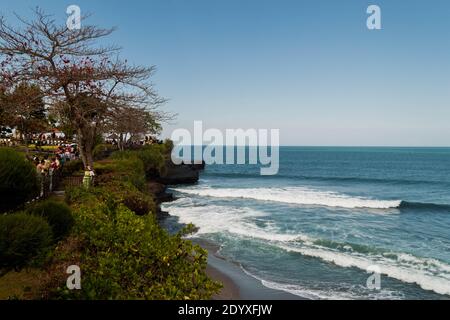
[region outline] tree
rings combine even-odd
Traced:
[[[29,136],[32,133],[40,132],[46,128],[48,124],[46,120],[46,108],[40,88],[36,85],[30,85],[26,83],[19,83],[11,93],[4,94],[3,101],[5,117],[8,126],[14,127],[20,131],[21,137],[27,147],[28,146]]]
[[[158,116],[144,109],[126,107],[122,107],[120,112],[113,112],[108,115],[105,122],[105,131],[114,134],[118,137],[118,146],[120,150],[124,149],[126,145],[140,139],[145,135],[156,134],[160,133],[162,128],[158,120]]]
[[[81,155],[85,166],[93,166],[93,151],[95,138],[102,126],[107,113],[120,112],[124,107],[158,113],[157,108],[166,101],[156,93],[150,80],[155,70],[155,66],[147,67],[130,65],[127,61],[119,58],[119,48],[114,46],[107,47],[95,46],[96,41],[111,34],[115,29],[104,29],[83,23],[81,29],[71,30],[65,25],[60,26],[40,9],[35,9],[35,20],[29,21],[18,17],[22,26],[17,28],[9,25],[4,18],[0,18],[0,74],[0,86],[8,88],[19,82],[25,82],[38,85],[42,90],[46,103],[52,107],[52,112],[60,117],[75,130]]]
[[[6,93],[4,88],[0,87],[0,126],[6,126],[8,121],[6,117],[7,116],[6,109]]]

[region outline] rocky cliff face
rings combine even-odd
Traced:
[[[171,162],[166,163],[166,172],[162,175],[156,179],[157,182],[168,185],[185,184],[190,184],[198,182],[200,171],[204,169],[205,164],[189,164],[175,165]]]
[[[199,174],[205,167],[204,163],[199,165],[193,164],[174,165],[171,161],[166,164],[166,171],[163,175],[159,175],[152,178],[148,183],[149,192],[152,194],[158,206],[158,211],[157,213],[160,218],[168,215],[168,213],[161,210],[160,204],[164,202],[169,202],[175,200],[172,194],[167,192],[167,185],[191,184],[199,182]]]

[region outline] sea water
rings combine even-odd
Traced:
[[[167,226],[192,223],[199,227],[195,237],[213,242],[220,246],[220,255],[242,266],[243,271],[262,282],[265,286],[312,299],[450,299],[450,148],[390,148],[280,147],[280,172],[273,176],[259,176],[259,165],[211,165],[206,167],[197,185],[172,187],[177,200],[163,206],[172,215],[166,222]],[[373,266],[380,271],[380,287],[367,286],[367,280],[372,274]]]

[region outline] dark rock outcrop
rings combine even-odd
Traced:
[[[148,190],[153,196],[157,205],[157,214],[158,218],[163,218],[169,215],[167,212],[161,210],[161,203],[165,202],[169,202],[174,200],[173,194],[167,192],[167,185],[190,184],[197,183],[199,179],[199,173],[205,168],[205,164],[187,164],[175,165],[171,162],[166,163],[166,169],[164,175],[155,175],[148,183]]]
[[[199,176],[200,171],[204,169],[205,165],[204,163],[200,164],[187,164],[175,165],[171,162],[166,163],[166,172],[162,175],[156,179],[156,181],[167,185],[186,184],[190,184],[198,182]]]
[[[158,204],[165,202],[168,202],[173,200],[173,196],[171,193],[167,193],[166,190],[167,190],[167,186],[158,182],[153,181],[149,181],[147,185],[148,185],[148,189],[150,193],[154,196],[154,198]]]

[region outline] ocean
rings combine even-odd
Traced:
[[[199,183],[191,186],[176,186],[171,189],[177,200],[163,206],[171,215],[165,223],[170,229],[181,224],[192,223],[198,227],[198,232],[191,237],[213,242],[220,247],[219,254],[228,260],[239,264],[244,272],[258,280],[265,286],[310,299],[450,299],[450,148],[306,147],[280,147],[280,172],[273,176],[260,176],[258,165],[209,165],[201,175]],[[374,279],[374,271],[379,272],[379,285],[367,285],[368,279]]]

